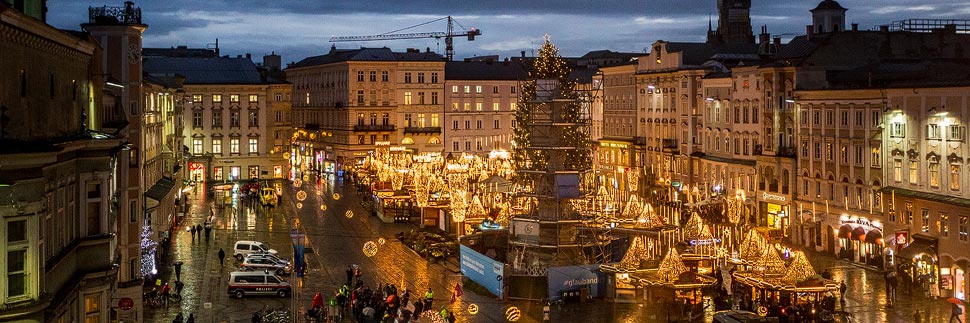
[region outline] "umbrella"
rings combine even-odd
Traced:
[[[375,313],[376,312],[374,308],[370,307],[364,307],[366,308],[362,309],[362,314],[365,316],[369,317],[373,317]]]
[[[952,297],[950,298],[948,298],[947,301],[948,302],[958,305],[962,305],[963,303],[963,301],[959,299]]]

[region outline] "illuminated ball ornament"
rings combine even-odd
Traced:
[[[326,211],[328,209],[326,204],[321,204],[320,206],[320,210],[322,211]]]
[[[386,242],[387,241],[383,238],[379,238],[378,240],[378,244],[380,245],[384,245]]]
[[[478,313],[479,309],[478,305],[476,304],[470,304],[467,309],[468,313],[472,315],[476,315]]]
[[[303,206],[302,203],[298,202],[296,204],[297,209],[302,209]]]
[[[377,253],[378,249],[378,245],[374,242],[373,241],[369,241],[364,244],[363,248],[363,252],[365,256],[369,257],[373,257]]]
[[[352,210],[348,210],[345,212],[345,216],[348,218],[352,218],[354,215],[353,211]]]
[[[301,187],[303,185],[303,181],[301,179],[297,178],[296,177],[293,182],[294,187]]]
[[[307,198],[307,194],[305,191],[301,190],[297,192],[296,196],[298,201],[303,201]]]
[[[515,322],[519,320],[521,317],[521,310],[514,306],[512,306],[507,309],[505,313],[506,315],[506,319],[511,322]]]
[[[341,197],[342,196],[338,193],[333,193],[332,197],[333,197],[334,200],[339,200]]]

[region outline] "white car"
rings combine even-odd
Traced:
[[[270,248],[265,244],[261,242],[255,241],[236,241],[234,248],[234,257],[238,260],[242,261],[246,255],[253,253],[264,253],[275,254],[279,253],[275,250]]]
[[[251,253],[244,257],[245,258],[263,258],[271,260],[282,263],[288,265],[292,263],[289,260],[279,256],[278,254],[266,253]]]
[[[267,258],[255,257],[247,257],[240,265],[241,269],[246,271],[257,270],[275,271],[276,275],[285,275],[291,270],[289,264]]]

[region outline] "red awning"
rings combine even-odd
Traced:
[[[859,240],[861,241],[865,239],[866,233],[865,229],[861,227],[855,227],[857,228],[853,229],[851,237],[855,240]]]
[[[878,244],[883,244],[882,235],[879,229],[873,229],[868,232],[865,237],[865,242],[869,243]]]
[[[852,232],[852,228],[849,224],[844,224],[839,228],[837,237],[840,238],[850,238],[850,233]]]

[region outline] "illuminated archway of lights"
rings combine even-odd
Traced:
[[[297,201],[296,206],[298,209],[302,209],[303,206],[302,203],[298,202]]]
[[[515,306],[510,306],[506,311],[506,319],[511,322],[513,322],[518,321],[521,317],[521,313],[520,309]]]
[[[307,197],[307,193],[303,190],[301,190],[297,192],[296,196],[298,201],[304,201]]]
[[[303,181],[301,179],[297,178],[293,180],[293,183],[294,187],[301,187],[303,183]]]
[[[333,193],[333,196],[332,196],[334,200],[339,200],[341,197],[342,196],[338,193]]]
[[[322,211],[326,211],[327,209],[327,205],[325,204],[321,204],[320,206],[320,210]]]
[[[345,216],[348,218],[352,218],[354,215],[353,211],[352,210],[348,210],[345,212]]]
[[[478,313],[479,309],[478,305],[476,304],[470,304],[467,309],[468,313],[472,315],[476,315]]]
[[[364,244],[363,248],[363,252],[365,256],[369,257],[373,257],[377,253],[378,249],[378,245],[374,242],[373,241],[369,241]]]
[[[378,244],[380,245],[384,245],[386,242],[387,241],[383,238],[379,238],[378,240]]]

